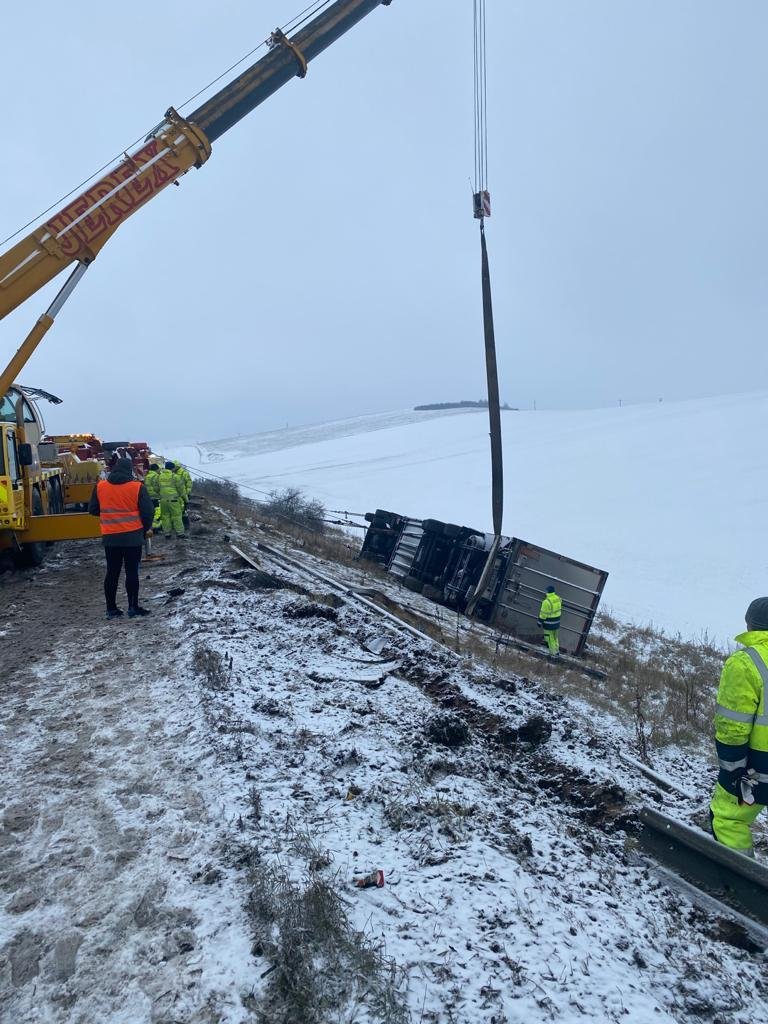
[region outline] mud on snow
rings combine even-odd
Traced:
[[[0,860],[0,1009],[2,1018],[20,1022],[133,1022],[361,1021],[486,1022],[595,1020],[751,1022],[763,1018],[765,953],[657,878],[638,853],[632,835],[632,807],[637,797],[660,799],[616,760],[600,729],[565,699],[551,695],[534,675],[498,677],[488,666],[400,632],[307,575],[255,550],[258,529],[205,506],[188,544],[157,542],[164,559],[142,568],[143,600],[154,612],[146,621],[103,620],[99,545],[63,545],[41,570],[1,578],[4,642],[13,655],[3,683]],[[229,539],[258,556],[260,570],[251,569],[230,550]],[[383,887],[354,885],[375,870],[383,873]]]

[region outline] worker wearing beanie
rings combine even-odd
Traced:
[[[539,615],[539,624],[544,630],[544,638],[548,647],[549,657],[558,659],[560,655],[559,646],[559,631],[561,620],[562,601],[555,591],[555,587],[551,585],[546,588],[546,595],[541,605]]]
[[[151,614],[139,605],[139,569],[145,534],[151,530],[154,508],[146,487],[134,479],[132,461],[128,458],[118,458],[106,480],[100,480],[93,489],[88,509],[89,513],[99,517],[107,565],[104,587],[107,618],[117,618],[123,614],[116,604],[116,595],[121,571],[124,565],[129,618]]]
[[[714,723],[717,753],[720,770],[710,809],[713,833],[720,843],[754,857],[751,825],[768,802],[768,597],[760,597],[750,603],[745,616],[747,631],[734,638],[745,648],[736,652],[726,660],[720,679]]]
[[[175,463],[171,461],[166,461],[164,469],[159,472],[159,487],[162,527],[165,538],[169,541],[173,533],[180,539],[185,538],[182,517],[183,505],[186,491],[183,480],[175,473]]]

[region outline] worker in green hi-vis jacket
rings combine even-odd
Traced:
[[[555,591],[555,587],[550,584],[547,588],[545,597],[542,602],[539,614],[539,625],[544,629],[544,637],[548,648],[549,656],[553,658],[559,658],[560,654],[558,636],[561,620],[562,601]]]
[[[721,844],[754,857],[751,825],[768,803],[768,597],[760,597],[751,602],[745,616],[747,631],[738,635],[734,640],[744,646],[726,660],[720,678],[714,722],[717,755],[720,769],[710,809],[713,834]]]

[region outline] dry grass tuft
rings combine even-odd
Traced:
[[[205,686],[212,690],[223,691],[229,690],[233,669],[231,656],[223,655],[207,645],[198,645],[194,651],[192,661],[193,668],[197,675],[201,677]]]
[[[266,865],[253,857],[248,872],[249,895],[248,908],[256,938],[255,946],[271,964],[263,974],[270,979],[257,1011],[260,1024],[324,1024],[338,1018],[341,1008],[366,1007],[370,1015],[384,1024],[405,1024],[408,1018],[402,999],[402,978],[394,963],[362,933],[352,928],[340,896],[331,885],[310,868],[305,882],[297,883],[278,865]]]
[[[669,635],[652,627],[618,623],[608,616],[599,616],[595,635],[590,639],[590,653],[595,662],[608,673],[608,679],[601,687],[603,697],[631,712],[638,738],[638,749],[642,756],[652,747],[698,743],[702,739],[710,740],[718,679],[726,655],[704,634],[697,642]]]

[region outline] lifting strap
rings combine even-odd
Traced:
[[[473,215],[480,222],[482,299],[491,453],[491,483],[492,517],[494,538],[479,581],[466,608],[466,613],[470,616],[489,583],[501,541],[503,517],[503,461],[499,389],[489,263],[484,224],[485,218],[490,216],[490,197],[487,187],[487,109],[485,0],[474,0],[475,140],[475,186],[473,198]]]
[[[501,534],[503,515],[503,467],[500,404],[494,326],[489,265],[483,218],[480,222],[482,294],[486,365],[491,451],[492,487],[492,510],[493,532],[497,537]]]
[[[488,402],[491,451],[491,481],[492,517],[494,538],[480,578],[465,610],[467,615],[471,615],[489,583],[501,543],[501,535],[503,516],[503,461],[499,391],[489,265],[483,217],[480,217],[482,294]]]

